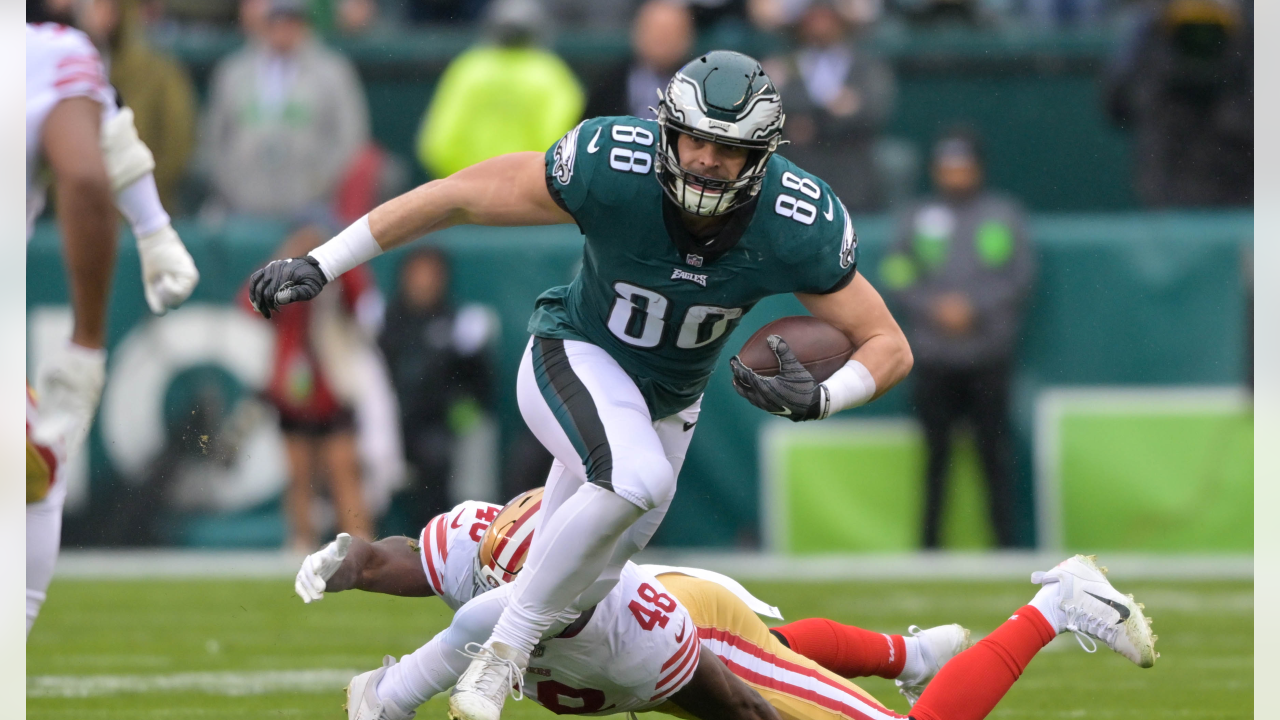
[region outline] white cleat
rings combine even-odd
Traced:
[[[494,642],[489,645],[469,643],[462,652],[473,660],[455,686],[450,696],[448,717],[452,720],[499,720],[506,697],[510,694],[517,702],[523,698],[523,677],[528,658],[521,658],[518,651],[502,643]]]
[[[1098,640],[1144,669],[1152,667],[1159,655],[1154,649],[1156,638],[1150,630],[1151,620],[1144,615],[1142,604],[1134,601],[1133,596],[1119,593],[1104,576],[1106,569],[1098,566],[1094,556],[1076,555],[1047,572],[1032,573],[1032,583],[1045,584],[1059,583],[1059,605],[1063,612],[1064,624],[1063,630],[1075,633],[1079,644],[1088,652],[1096,652],[1096,644],[1092,640]]]
[[[970,646],[970,631],[958,624],[950,624],[922,630],[917,626],[910,626],[909,631],[917,640],[925,671],[916,677],[901,676],[894,682],[912,707],[918,701],[928,683],[948,661]]]
[[[416,712],[406,712],[389,702],[385,703],[379,699],[376,690],[378,684],[389,668],[396,664],[395,657],[388,655],[384,657],[382,667],[356,676],[352,679],[347,687],[347,701],[344,705],[349,720],[410,720],[415,717]]]

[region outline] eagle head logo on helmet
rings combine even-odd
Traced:
[[[540,519],[543,488],[535,488],[516,497],[501,510],[486,531],[481,541],[475,561],[475,576],[485,589],[493,589],[514,581],[526,560],[534,532]]]
[[[764,180],[768,162],[780,145],[784,120],[780,95],[760,64],[755,59],[737,52],[716,50],[689,62],[674,75],[660,99],[657,111],[660,137],[656,175],[667,197],[687,213],[706,217],[726,214],[750,202],[758,193]],[[680,163],[677,142],[681,133],[708,141],[747,149],[747,160],[737,178],[727,179],[704,176],[687,169]]]

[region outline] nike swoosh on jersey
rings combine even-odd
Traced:
[[[691,422],[687,421],[684,422],[683,427],[684,431],[687,432],[691,430],[697,423],[696,419],[695,421]]]
[[[589,154],[593,154],[598,151],[599,148],[597,142],[599,138],[602,128],[598,128],[595,134],[589,144],[587,150]]]
[[[828,206],[827,210],[823,214],[824,218],[828,221],[832,221],[834,216],[832,199],[828,196]]]
[[[1087,594],[1102,602],[1116,610],[1119,614],[1119,618],[1115,624],[1121,624],[1129,618],[1131,613],[1129,608],[1123,604],[1116,601],[1099,596],[1091,592],[1086,591]]]

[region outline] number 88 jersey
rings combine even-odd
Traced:
[[[550,289],[539,298],[528,331],[540,337],[581,340],[603,347],[637,383],[655,421],[690,406],[701,394],[732,330],[758,301],[773,294],[833,292],[849,284],[856,269],[856,234],[846,209],[825,183],[777,154],[770,159],[757,199],[732,213],[713,247],[729,249],[704,252],[684,227],[679,209],[666,197],[654,173],[658,127],[655,121],[623,116],[583,121],[546,153],[547,185],[554,200],[575,219],[585,238],[582,269],[570,285]]]

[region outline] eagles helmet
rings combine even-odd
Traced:
[[[729,51],[713,51],[688,63],[675,74],[660,100],[657,112],[660,134],[656,175],[666,194],[675,204],[691,214],[702,216],[722,215],[746,204],[758,193],[764,179],[768,161],[781,143],[781,132],[784,121],[780,96],[758,61],[741,53]],[[747,148],[749,152],[747,161],[738,178],[729,180],[707,177],[685,169],[680,163],[676,142],[680,133],[723,144]]]
[[[485,591],[499,587],[515,580],[525,563],[534,532],[541,519],[541,502],[544,489],[539,487],[517,496],[504,507],[490,524],[481,541],[474,563],[474,577]]]

